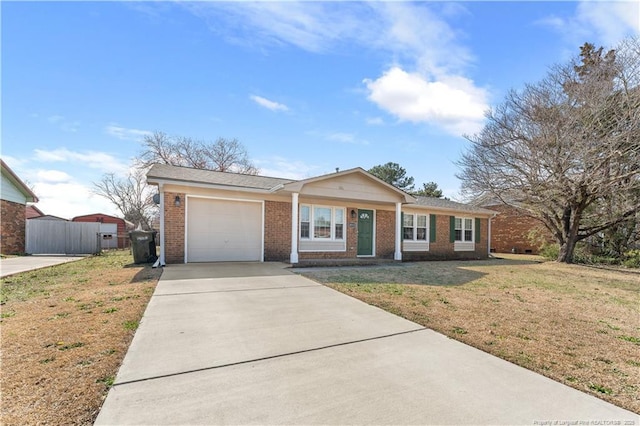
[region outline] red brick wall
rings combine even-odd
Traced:
[[[403,260],[409,261],[420,260],[443,260],[466,259],[484,259],[488,257],[488,219],[480,219],[480,242],[475,244],[475,251],[454,251],[454,243],[450,242],[450,215],[436,215],[436,241],[429,243],[429,252],[403,252]]]
[[[26,223],[25,214],[25,205],[4,200],[1,200],[0,243],[0,253],[5,254],[17,254],[25,252],[25,227]]]
[[[185,212],[186,198],[184,193],[180,193],[164,192],[165,234],[164,238],[165,246],[165,263],[184,263],[185,233]],[[181,201],[181,205],[176,207],[174,203],[176,195],[180,196]]]
[[[539,254],[540,246],[546,241],[553,242],[552,236],[539,220],[531,217],[525,216],[523,211],[509,206],[501,205],[487,207],[500,213],[492,220],[491,235],[491,247],[492,251],[506,253],[510,252]],[[535,242],[528,239],[529,235],[532,231],[540,235],[541,239]]]
[[[265,218],[264,241],[264,261],[282,261],[287,262],[290,260],[291,246],[291,214],[292,204],[288,202],[265,201]]]
[[[376,210],[376,258],[393,259],[395,251],[395,211],[388,211]]]

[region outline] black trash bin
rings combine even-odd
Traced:
[[[147,231],[137,230],[135,231],[130,231],[129,235],[131,242],[131,246],[134,259],[134,263],[138,264],[145,263],[151,263],[157,261],[155,236],[157,232],[153,231]]]

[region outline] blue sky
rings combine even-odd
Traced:
[[[146,132],[158,131],[212,141],[219,137],[240,139],[264,176],[303,178],[359,166],[365,169],[391,161],[401,164],[419,185],[435,180],[449,198],[458,199],[459,185],[455,163],[469,143],[461,136],[481,130],[484,110],[500,102],[508,90],[542,78],[550,66],[576,55],[584,41],[613,48],[624,36],[640,34],[640,7],[638,2],[257,2],[5,2],[1,3],[2,35],[2,158],[33,187],[40,200],[38,207],[46,213],[68,218],[93,212],[117,213],[107,201],[90,193],[91,186],[106,172],[126,174]]]

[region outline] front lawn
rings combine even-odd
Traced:
[[[120,365],[162,270],[133,264],[132,255],[127,251],[112,251],[104,254],[35,271],[19,274],[1,279],[2,373],[0,381],[2,396],[0,425],[41,424],[92,424]]]
[[[510,258],[479,261],[420,262],[370,267],[318,268],[302,274],[332,288],[420,324],[465,343],[640,414],[640,273],[636,271],[615,271],[541,261],[534,256],[507,256]]]

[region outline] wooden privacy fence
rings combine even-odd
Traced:
[[[26,252],[30,254],[94,254],[101,252],[101,234],[100,223],[74,222],[51,220],[26,220]]]

